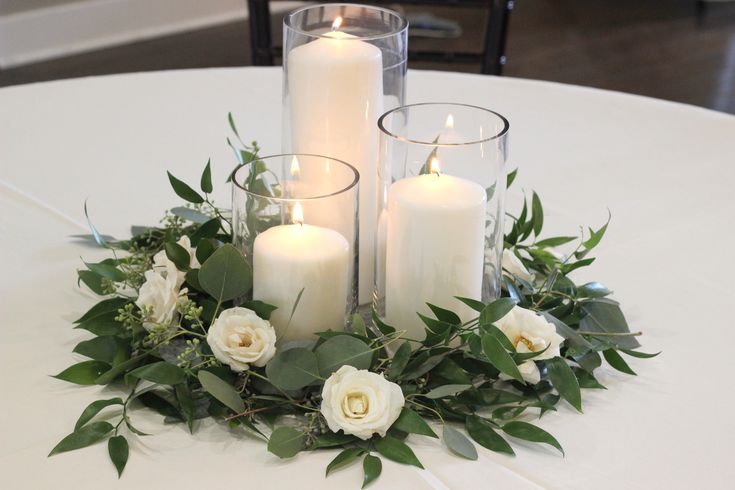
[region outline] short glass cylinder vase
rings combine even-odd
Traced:
[[[283,153],[302,153],[326,155],[353,164],[360,173],[360,242],[359,295],[361,304],[370,303],[373,284],[377,185],[376,178],[378,138],[377,121],[381,114],[404,103],[408,22],[402,15],[384,8],[362,5],[332,3],[304,7],[288,14],[284,19],[283,64],[284,71],[283,100]]]
[[[253,285],[250,295],[242,300],[258,300],[276,307],[269,318],[277,333],[279,343],[296,340],[314,340],[316,332],[328,330],[343,331],[357,306],[356,266],[358,258],[357,235],[357,219],[359,208],[359,174],[351,165],[335,159],[317,155],[287,154],[259,158],[237,168],[232,174],[233,242],[245,256],[253,271]]]
[[[376,277],[374,293],[374,306],[385,321],[399,330],[406,330],[409,338],[421,340],[425,337],[425,326],[417,313],[434,317],[427,303],[453,311],[465,322],[477,316],[476,312],[454,297],[463,297],[487,302],[500,296],[500,291],[507,142],[509,123],[502,115],[486,109],[462,104],[430,103],[405,106],[388,112],[380,118],[379,210],[376,246]]]

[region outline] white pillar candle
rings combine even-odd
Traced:
[[[348,34],[336,30],[294,49],[288,54],[288,96],[290,101],[292,152],[322,155],[342,160],[354,166],[360,172],[359,233],[359,303],[369,303],[373,286],[374,268],[374,245],[377,205],[377,157],[378,139],[377,120],[382,112],[383,94],[382,71],[382,55],[379,48]],[[340,230],[353,244],[351,229]],[[302,175],[303,181],[309,181],[306,170]],[[335,22],[335,30],[339,25],[338,18]]]
[[[300,207],[297,203],[293,211],[295,224],[275,226],[258,235],[254,242],[253,298],[277,306],[269,319],[277,332],[279,341],[311,339],[317,331],[344,330],[349,287],[350,246],[344,236],[334,230],[301,223]],[[291,312],[299,294],[303,288],[303,293],[289,324]]]
[[[486,192],[479,184],[461,178],[437,173],[435,168],[434,173],[402,179],[392,184],[388,191],[386,251],[386,285],[385,302],[387,322],[399,329],[405,329],[409,338],[424,339],[425,327],[416,312],[431,316],[427,302],[456,312],[464,322],[477,314],[453,297],[460,296],[481,300],[481,294],[484,260],[484,237],[486,202]]]

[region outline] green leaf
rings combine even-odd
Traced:
[[[538,236],[543,226],[544,214],[541,202],[536,192],[533,192],[532,197],[532,211],[533,231],[535,236]]]
[[[239,250],[230,244],[225,244],[214,252],[202,265],[199,271],[198,278],[203,289],[215,299],[219,301],[227,301],[244,295],[250,290],[252,283],[252,275],[250,267]]]
[[[341,335],[330,338],[317,348],[315,352],[318,362],[319,372],[323,377],[327,377],[344,365],[350,365],[358,369],[368,369],[372,361],[372,351],[365,342],[348,335]]]
[[[86,330],[98,336],[112,336],[121,333],[123,325],[116,320],[117,314],[116,312],[110,312],[96,316],[78,324],[75,328]]]
[[[463,303],[475,311],[480,312],[487,306],[480,301],[474,299],[462,297],[455,296],[455,298]]]
[[[424,435],[437,438],[438,437],[425,420],[417,413],[410,408],[404,407],[399,416],[390,428],[399,430],[403,432]]]
[[[102,285],[102,276],[93,272],[89,270],[79,270],[77,271],[80,282],[82,282],[91,290],[96,294],[101,296],[107,294],[104,289]]]
[[[652,358],[657,356],[662,353],[661,352],[653,353],[654,354],[642,352],[628,349],[619,349],[619,351],[633,357],[645,359]]]
[[[479,321],[481,325],[491,324],[501,319],[512,310],[516,303],[515,299],[509,298],[501,298],[490,303],[484,308],[480,314]]]
[[[136,369],[130,372],[128,376],[149,381],[160,384],[173,385],[183,382],[186,377],[185,371],[179,367],[164,361],[149,364]]]
[[[89,263],[85,262],[85,265],[94,273],[100,276],[108,279],[115,282],[121,282],[126,279],[126,275],[122,271],[118,269],[114,266],[110,264],[104,263]]]
[[[104,408],[113,405],[123,405],[123,400],[118,397],[110,399],[102,400],[98,400],[89,404],[84,410],[77,421],[74,430],[77,431],[88,422]]]
[[[582,403],[579,383],[572,369],[562,357],[555,357],[545,361],[548,372],[549,379],[554,387],[565,400],[569,402],[572,406],[580,412],[582,412]]]
[[[117,470],[119,478],[121,476],[128,460],[129,452],[129,448],[127,440],[123,435],[112,436],[108,441],[108,451],[110,458]]]
[[[577,239],[577,237],[571,236],[560,236],[556,237],[552,237],[542,240],[535,242],[535,246],[539,248],[543,248],[560,246],[575,240]]]
[[[579,368],[573,368],[576,377],[577,377],[580,388],[587,389],[608,389],[603,385],[595,378],[593,374],[583,369]]]
[[[351,328],[352,332],[363,337],[367,337],[367,328],[363,318],[360,314],[355,313],[352,317],[351,322]]]
[[[579,356],[589,351],[593,348],[592,344],[576,331],[560,320],[548,312],[541,312],[542,316],[548,321],[555,326],[557,333],[566,339],[567,354],[570,356]]]
[[[181,198],[189,202],[196,204],[202,203],[204,202],[204,198],[187,184],[173,176],[170,172],[167,172],[170,183],[175,193]]]
[[[602,362],[600,355],[595,351],[590,350],[583,355],[574,357],[574,359],[582,368],[588,372],[592,373],[595,369],[601,366]]]
[[[164,247],[167,258],[173,262],[179,271],[189,271],[191,258],[187,250],[182,246],[174,242],[167,242]]]
[[[503,431],[512,436],[520,439],[532,442],[545,443],[554,447],[560,451],[564,456],[564,450],[557,440],[550,434],[542,429],[532,424],[521,421],[514,421],[506,424],[502,427]]]
[[[122,347],[119,340],[111,336],[103,336],[80,342],[74,347],[73,352],[81,354],[94,360],[103,362],[111,365],[118,357]]]
[[[305,348],[301,348],[297,347],[289,350],[279,351],[273,359],[266,364],[266,374],[270,382],[282,389],[288,391],[302,389],[320,378],[317,357],[313,352]]]
[[[200,264],[203,264],[212,254],[216,249],[215,245],[212,239],[202,239],[198,242],[195,253],[196,257]]]
[[[193,425],[195,417],[195,410],[194,401],[192,398],[191,393],[186,383],[181,383],[174,387],[175,396],[179,406],[181,415],[183,416],[191,433],[193,433]]]
[[[514,170],[508,173],[506,179],[506,188],[510,188],[514,181],[517,175],[518,169],[514,169]]]
[[[378,329],[383,335],[388,335],[392,334],[396,332],[395,328],[387,324],[381,320],[374,308],[372,311],[372,318],[375,325]]]
[[[54,378],[82,385],[91,385],[96,384],[96,379],[103,373],[110,369],[110,365],[104,362],[93,360],[88,361],[84,361],[73,365],[54,376]]]
[[[290,427],[279,427],[274,430],[269,439],[267,446],[268,451],[281,458],[289,458],[294,456],[301,451],[304,445],[305,437],[304,433]]]
[[[100,376],[95,380],[95,384],[102,385],[108,384],[121,374],[131,368],[141,363],[147,356],[147,354],[141,354],[114,366]]]
[[[578,296],[583,297],[594,298],[598,298],[610,295],[612,291],[602,284],[598,282],[590,282],[583,285],[578,288]]]
[[[516,352],[515,348],[506,334],[494,325],[492,324],[485,324],[481,326],[482,332],[484,334],[490,335],[496,338],[505,349],[511,352]]]
[[[477,450],[470,440],[463,434],[457,430],[446,424],[443,427],[443,431],[442,438],[447,448],[454,453],[469,460],[477,460],[478,458]]]
[[[577,269],[583,267],[585,267],[591,264],[595,261],[595,258],[586,258],[588,259],[583,259],[572,263],[568,263],[561,266],[561,270],[564,274],[568,274]]]
[[[205,239],[210,239],[214,238],[217,234],[221,226],[220,218],[215,217],[206,222],[199,226],[199,227],[190,237],[191,244],[198,247],[199,243]],[[199,263],[203,263],[201,259]]]
[[[351,447],[343,450],[327,465],[325,476],[329,476],[330,473],[346,466],[353,462],[365,452],[364,449],[357,447]]]
[[[339,446],[358,441],[354,436],[341,433],[328,432],[318,435],[315,439],[311,449]]]
[[[78,449],[89,446],[104,439],[114,428],[109,422],[94,422],[70,434],[61,440],[52,450],[49,454],[50,456],[64,452]]]
[[[239,306],[250,309],[256,313],[261,319],[269,320],[272,313],[277,307],[269,304],[262,301],[256,300],[252,300],[248,301],[244,301]]]
[[[100,301],[87,311],[84,315],[74,322],[77,324],[96,318],[109,313],[113,313],[117,314],[117,311],[125,306],[131,300],[124,298],[115,297]]]
[[[492,451],[514,455],[515,454],[509,443],[493,429],[489,422],[476,415],[471,415],[466,418],[466,429],[469,435],[479,444]]]
[[[616,350],[612,349],[608,349],[603,351],[603,355],[606,361],[615,369],[621,372],[631,375],[637,375],[629,366]]]
[[[471,378],[466,371],[453,360],[447,357],[435,368],[431,371],[433,376],[438,376],[446,380],[450,383],[457,384],[471,384]]]
[[[498,370],[525,385],[525,383],[514,360],[497,339],[491,335],[485,334],[482,338],[482,344],[483,352],[491,364],[497,368]]]
[[[205,193],[212,193],[213,189],[211,174],[211,159],[209,159],[203,172],[201,176],[200,183],[201,190]]]
[[[387,436],[374,441],[374,447],[379,453],[389,459],[400,463],[413,465],[423,469],[422,465],[413,452],[405,443],[391,436]]]
[[[363,483],[361,488],[365,488],[379,477],[382,471],[382,461],[377,457],[369,454],[364,457],[363,463],[363,468],[364,474]]]
[[[394,380],[399,377],[405,368],[410,358],[412,351],[411,344],[406,340],[397,350],[387,371],[387,377]]]
[[[611,218],[610,214],[606,223],[599,230],[593,231],[590,227],[590,238],[582,243],[583,247],[588,250],[592,249],[598,245],[605,233],[608,227]]]
[[[245,412],[245,405],[238,392],[229,384],[211,372],[200,370],[198,373],[198,377],[203,389],[213,397],[235,412],[237,414]]]
[[[465,391],[473,386],[469,384],[447,384],[433,389],[424,395],[426,398],[433,399],[437,399],[454,396],[459,393]]]
[[[426,304],[432,311],[438,320],[454,325],[460,325],[462,322],[459,316],[455,313],[451,311],[437,306],[429,303]]]
[[[196,224],[201,224],[206,222],[213,218],[210,216],[194,209],[189,208],[184,206],[179,206],[172,208],[168,211],[173,215]]]
[[[581,303],[582,308],[586,315],[580,322],[580,330],[592,332],[615,333],[630,333],[629,327],[619,306],[616,302],[605,299],[595,299]],[[605,336],[605,340],[619,347],[630,349],[634,349],[640,346],[639,342],[632,336]]]

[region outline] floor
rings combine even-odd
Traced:
[[[702,15],[698,15],[693,0],[517,0],[510,22],[505,75],[557,81],[623,91],[698,105],[735,114],[735,3],[711,3]],[[125,72],[221,66],[241,66],[250,64],[248,27],[244,21],[216,27],[0,71],[0,86],[64,78]],[[463,27],[463,37],[441,44],[447,46],[461,46],[467,50],[477,49],[484,21],[482,12],[452,7],[437,9],[437,15],[458,20]],[[463,71],[479,71],[474,65],[420,63],[412,66]],[[435,40],[412,39],[412,46],[437,44]],[[280,38],[280,19],[274,19],[274,39]]]

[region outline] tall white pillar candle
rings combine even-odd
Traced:
[[[343,32],[333,31],[324,36],[293,49],[288,53],[288,88],[290,103],[292,146],[293,152],[322,155],[342,160],[356,167],[360,174],[359,223],[359,299],[361,304],[369,302],[373,286],[374,268],[374,241],[376,221],[378,118],[382,112],[383,94],[382,69],[382,55],[379,48]],[[342,230],[352,244],[352,230]],[[308,182],[310,176],[305,172],[301,177]]]
[[[349,287],[350,246],[344,236],[334,230],[301,223],[295,207],[294,218],[297,224],[275,226],[258,235],[254,241],[253,288],[253,298],[277,306],[270,319],[281,341],[313,338],[315,332],[331,329],[339,331],[344,329]],[[289,321],[293,307],[302,289],[302,294],[293,316]]]
[[[477,314],[453,297],[460,296],[481,300],[481,294],[484,260],[484,236],[486,201],[486,192],[479,184],[464,179],[448,175],[433,173],[402,179],[392,184],[388,192],[386,247],[386,287],[385,302],[387,322],[397,328],[407,330],[408,338],[423,339],[425,335],[425,326],[416,313],[431,315],[427,302],[456,312],[464,322]]]

